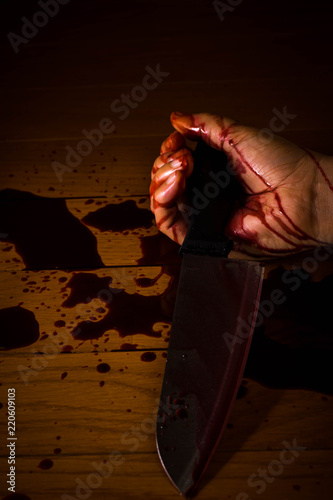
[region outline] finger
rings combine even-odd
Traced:
[[[160,153],[162,154],[166,152],[174,151],[178,151],[177,150],[185,147],[186,143],[185,139],[181,133],[177,132],[173,132],[164,140],[161,146]]]
[[[171,122],[174,128],[184,136],[191,140],[197,140],[202,139],[209,145],[217,149],[221,150],[223,149],[227,154],[231,149],[233,144],[229,144],[229,132],[231,128],[238,124],[235,120],[206,113],[190,114],[185,114],[178,112],[173,112],[171,115]]]
[[[176,242],[181,244],[186,234],[187,228],[187,224],[183,218],[177,204],[181,197],[185,189],[185,177],[181,171],[175,171],[168,176],[165,181],[159,186],[151,199],[156,222],[158,229]]]
[[[151,178],[153,179],[158,170],[168,163],[169,163],[179,158],[186,157],[186,161],[193,164],[193,159],[192,154],[190,150],[186,148],[183,148],[175,152],[174,151],[166,152],[162,154],[155,160],[151,173]]]
[[[191,155],[187,154],[183,154],[167,163],[159,168],[154,176],[153,176],[151,184],[151,190],[155,191],[160,184],[165,181],[167,177],[172,173],[177,170],[182,171],[182,172],[186,179],[190,176],[193,170],[193,159]]]
[[[189,171],[193,168],[193,163],[184,165],[186,163],[180,159],[177,159],[172,162],[162,167],[154,177],[151,183],[150,188],[151,209],[154,214],[159,205],[166,208],[174,206],[178,201],[177,196],[180,197],[185,189],[185,182],[186,176],[190,175]],[[177,172],[183,175],[175,175]],[[176,181],[176,185],[172,184]]]
[[[150,185],[150,196],[155,196],[155,194],[160,185],[166,182],[169,177],[177,170],[181,170],[182,166],[182,162],[181,159],[177,159],[168,163],[160,168],[154,176]]]
[[[183,242],[187,232],[188,227],[187,223],[182,216],[176,205],[166,211],[161,208],[157,209],[157,212],[155,216],[157,226],[161,232],[177,243],[181,245]]]
[[[166,177],[165,181],[156,187],[153,197],[156,203],[155,208],[159,208],[160,206],[167,209],[174,206],[183,193],[185,189],[185,178],[181,171],[175,171]]]

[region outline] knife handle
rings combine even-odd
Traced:
[[[233,209],[234,203],[239,194],[240,188],[239,184],[228,168],[228,158],[223,151],[219,151],[209,146],[201,140],[197,145],[194,155],[194,165],[193,172],[188,181],[186,193],[190,206],[186,212],[189,222],[188,230],[179,254],[188,253],[227,257],[233,246],[232,241],[224,235],[224,230]]]

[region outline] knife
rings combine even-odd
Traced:
[[[158,454],[165,471],[176,488],[186,497],[192,497],[221,437],[238,391],[255,325],[263,277],[263,266],[256,262],[227,258],[233,244],[224,234],[224,229],[239,193],[239,184],[228,168],[228,158],[224,153],[213,149],[200,140],[194,154],[194,169],[188,183],[188,189],[192,199],[188,230],[180,252],[182,256],[181,271],[171,329],[164,377],[157,416],[156,439]]]

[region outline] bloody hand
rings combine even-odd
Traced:
[[[332,217],[333,213],[333,163],[332,158],[305,149],[277,136],[264,140],[258,129],[243,126],[230,119],[208,114],[185,115],[180,113],[172,113],[171,122],[176,130],[162,143],[160,155],[154,162],[150,189],[151,207],[160,230],[179,244],[183,242],[187,229],[187,218],[182,216],[182,208],[187,178],[191,175],[193,168],[193,159],[191,151],[186,146],[185,138],[192,140],[202,139],[209,145],[226,153],[236,176],[242,187],[243,194],[228,222],[226,233],[234,242],[235,249],[253,255],[270,255],[294,253],[318,246],[333,243]]]

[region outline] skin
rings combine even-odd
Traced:
[[[265,137],[260,130],[242,125],[228,118],[204,113],[192,114],[172,113],[171,122],[176,131],[169,135],[161,145],[160,155],[156,159],[152,168],[150,189],[151,205],[159,230],[181,245],[187,230],[187,218],[181,213],[185,198],[186,181],[193,171],[193,159],[191,151],[187,146],[186,139],[197,141],[201,139],[211,146],[226,153],[235,175],[241,185],[243,192],[234,209],[226,228],[226,233],[234,242],[235,250],[254,256],[271,256],[292,254],[319,246],[333,244],[333,158],[298,146],[278,136]]]

